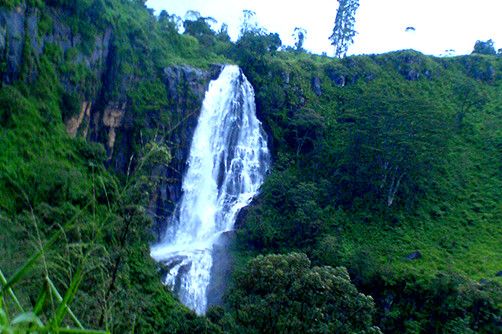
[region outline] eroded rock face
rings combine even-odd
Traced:
[[[26,33],[25,28],[25,20],[29,17],[37,14],[27,13],[26,8],[19,6],[13,10],[0,9],[0,49],[5,54],[6,68],[1,80],[7,83],[11,83],[18,79],[20,73],[22,61],[23,47]]]
[[[86,138],[89,129],[89,125],[92,105],[92,102],[88,101],[83,101],[81,104],[80,113],[66,121],[65,125],[68,133],[72,138],[75,138],[79,129],[82,129],[82,136]],[[83,125],[85,120],[85,126]]]
[[[329,68],[325,70],[327,75],[335,86],[340,87],[344,87],[346,84],[346,77],[342,74],[338,72],[335,69]]]
[[[52,23],[52,29],[48,32],[41,33],[39,28],[40,12],[37,8],[20,5],[13,9],[0,8],[0,53],[4,58],[6,66],[1,78],[2,82],[9,84],[19,79],[22,65],[25,45],[29,45],[33,56],[38,59],[49,44],[61,49],[64,55],[69,49],[76,48],[82,43],[81,37],[73,32],[65,21],[65,13],[60,10],[49,8],[44,9],[44,13],[50,16]],[[108,29],[101,33],[97,33],[92,51],[89,55],[79,52],[73,61],[84,64],[90,69],[94,71],[98,78],[103,70],[108,53],[112,36],[112,31]],[[67,78],[62,77],[61,82],[67,91],[78,91],[77,87]],[[34,79],[37,75],[35,67],[34,72],[28,74]]]
[[[161,77],[169,105],[167,109],[151,111],[138,115],[132,111],[131,103],[128,93],[137,83],[150,78],[132,77],[115,73],[120,60],[115,48],[113,31],[109,29],[96,33],[94,45],[85,54],[81,52],[83,40],[79,34],[74,32],[64,19],[69,15],[62,10],[49,7],[45,7],[43,15],[48,15],[52,22],[50,30],[42,32],[40,28],[41,12],[36,8],[23,5],[12,9],[0,8],[0,59],[5,62],[5,69],[1,73],[0,81],[8,85],[21,78],[25,45],[29,45],[31,54],[37,64],[48,45],[60,49],[65,57],[68,52],[72,52],[70,62],[83,65],[92,72],[95,82],[83,88],[72,80],[71,74],[59,73],[59,79],[62,87],[67,95],[78,100],[80,107],[75,114],[64,120],[67,132],[72,137],[80,136],[90,141],[102,143],[106,149],[108,157],[108,166],[119,173],[126,173],[132,161],[134,169],[133,147],[143,133],[151,130],[155,131],[163,119],[170,119],[172,124],[165,124],[167,137],[155,140],[165,140],[170,148],[173,158],[170,167],[160,166],[153,169],[152,176],[162,180],[159,187],[152,196],[148,210],[154,219],[157,236],[161,236],[168,216],[181,195],[181,179],[184,172],[193,133],[195,129],[205,93],[210,80],[216,78],[220,73],[222,65],[215,65],[207,71],[188,66],[173,66],[163,69]],[[33,81],[38,75],[36,65],[24,80]],[[153,138],[142,138],[147,142]]]
[[[109,156],[112,156],[116,138],[116,130],[122,125],[122,121],[126,112],[126,103],[119,104],[115,102],[114,104],[108,105],[103,112],[102,124],[107,128],[107,148],[109,152]]]

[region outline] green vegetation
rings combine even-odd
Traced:
[[[40,330],[65,332],[62,327],[102,329],[109,332],[168,333],[238,333],[275,332],[496,333],[501,332],[502,310],[501,265],[502,243],[502,59],[480,42],[474,55],[452,58],[434,58],[412,51],[337,59],[303,53],[300,38],[295,50],[281,51],[281,38],[254,25],[249,11],[238,42],[231,43],[224,27],[217,33],[210,28],[211,19],[198,16],[184,22],[185,34],[178,34],[176,18],[164,12],[156,19],[140,0],[26,1],[1,1],[5,9],[27,3],[40,11],[38,36],[25,36],[20,80],[0,88],[0,267],[3,274],[0,304],[0,331]],[[225,306],[210,309],[206,317],[199,317],[182,306],[160,282],[159,269],[148,255],[151,222],[144,210],[158,181],[152,171],[155,166],[167,166],[172,154],[164,144],[171,121],[179,117],[165,112],[152,128],[149,115],[166,109],[175,102],[166,96],[162,75],[164,67],[181,63],[207,69],[214,63],[238,63],[255,88],[258,113],[268,131],[274,158],[273,168],[258,197],[242,218],[233,251],[237,267]],[[128,103],[133,120],[127,139],[134,157],[128,170],[112,171],[104,145],[107,139],[101,131],[90,136],[95,142],[69,137],[63,123],[81,113],[82,101]],[[49,41],[39,56],[31,42],[56,28],[60,15],[80,41],[67,49]],[[79,60],[94,55],[96,39],[103,38],[111,32],[109,57],[92,66]],[[2,58],[1,77],[6,78],[6,60]]]
[[[105,328],[113,332],[125,332],[134,328],[139,332],[191,332],[200,327],[211,326],[179,305],[161,284],[154,263],[149,257],[148,244],[152,237],[148,228],[150,222],[142,207],[146,202],[145,192],[153,186],[154,181],[146,177],[149,163],[168,163],[169,154],[164,147],[149,144],[144,150],[135,176],[124,182],[104,169],[105,153],[101,145],[69,139],[61,123],[61,114],[57,103],[48,96],[38,98],[26,98],[18,91],[23,89],[22,85],[18,88],[4,87],[1,93],[2,108],[9,116],[0,141],[4,149],[1,158],[0,188],[1,198],[2,257],[0,265],[9,278],[33,252],[44,250],[44,260],[31,263],[29,279],[15,294],[25,308],[50,278],[58,290],[65,291],[70,288],[76,274],[78,274],[79,291],[72,291],[72,309],[84,327]],[[48,299],[36,314],[41,319],[51,319],[55,314]],[[5,295],[5,310],[8,318],[13,301]],[[50,125],[50,120],[59,125]],[[50,111],[60,115],[50,115]],[[55,241],[53,235],[60,236]],[[4,286],[2,294],[7,293]]]
[[[433,298],[440,298],[435,286],[445,276],[452,281],[451,300],[461,298],[456,291],[479,286],[468,279],[492,281],[493,288],[477,287],[493,306],[483,311],[491,314],[490,320],[482,324],[449,314],[455,326],[486,333],[501,330],[492,326],[500,317],[500,279],[494,276],[500,269],[502,211],[501,207],[502,181],[500,158],[501,122],[500,58],[480,56],[435,59],[408,50],[387,55],[350,57],[339,61],[323,57],[282,53],[259,57],[243,65],[257,91],[258,109],[270,131],[276,158],[273,171],[264,184],[261,196],[248,212],[239,234],[239,256],[252,256],[257,253],[303,251],[317,264],[347,267],[358,287],[376,298],[379,314],[377,323],[386,332],[428,332],[432,329],[449,332],[442,324],[445,318],[430,318],[431,313],[444,312],[444,308],[462,308],[453,302],[447,305],[432,304],[423,314],[418,307],[401,314],[405,304],[386,305],[389,296],[402,296],[402,287],[419,280],[419,285],[408,293],[415,304],[423,293]],[[408,259],[416,250],[420,254],[416,260]],[[462,277],[460,284],[455,275]]]
[[[276,255],[260,256],[250,261],[246,270],[236,275],[236,286],[230,297],[230,305],[235,314],[235,320],[242,328],[237,332],[245,333],[380,333],[379,329],[372,326],[372,316],[374,312],[374,306],[372,298],[359,293],[354,285],[350,282],[350,278],[345,268],[341,267],[334,268],[327,266],[311,268],[309,260],[305,254],[298,254],[292,253],[287,255]]]
[[[169,149],[145,132],[143,145],[135,144],[134,174],[117,175],[106,168],[107,154],[102,144],[88,142],[82,138],[70,139],[63,122],[78,114],[83,100],[92,99],[103,85],[110,97],[125,95],[136,113],[146,113],[152,109],[163,108],[168,103],[159,92],[158,74],[163,66],[181,63],[204,67],[224,59],[211,53],[201,57],[202,49],[194,38],[180,35],[159,23],[140,3],[120,1],[86,1],[48,2],[26,5],[39,7],[42,14],[40,34],[51,31],[56,23],[49,10],[60,10],[70,28],[82,37],[82,43],[66,50],[54,43],[47,43],[42,54],[36,57],[29,40],[40,36],[26,36],[20,80],[12,85],[3,85],[0,91],[0,218],[0,267],[8,282],[2,282],[0,298],[0,331],[20,333],[27,331],[90,333],[82,328],[94,328],[112,332],[173,333],[215,332],[219,329],[206,319],[198,316],[181,305],[161,283],[157,266],[149,255],[149,244],[153,238],[150,228],[151,220],[145,213],[148,197],[158,180],[149,177],[153,166],[167,165],[170,159]],[[92,51],[94,40],[110,27],[115,32],[111,47],[114,57],[109,69],[105,78],[96,77],[96,69],[77,60]],[[133,77],[148,79],[125,93],[123,83]]]

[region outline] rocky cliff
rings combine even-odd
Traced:
[[[210,80],[218,76],[221,69],[221,65],[215,65],[208,71],[186,66],[175,66],[164,69],[162,78],[170,104],[168,112],[174,117],[174,122],[165,139],[171,148],[172,156],[171,164],[167,167],[159,166],[153,171],[155,177],[163,180],[152,198],[148,211],[154,219],[154,228],[158,237],[162,237],[165,227],[165,223],[181,195],[181,180],[184,173],[189,152],[192,137],[197,123],[205,93]]]
[[[61,9],[46,8],[42,11],[35,7],[21,5],[14,8],[0,8],[0,76],[2,85],[10,85],[19,80],[29,83],[38,78],[40,61],[49,53],[56,53],[61,62],[57,72],[62,91],[62,118],[70,137],[83,137],[90,141],[102,143],[106,150],[109,167],[124,175],[135,163],[134,157],[138,155],[138,147],[152,140],[163,141],[171,148],[172,160],[168,167],[156,166],[152,172],[154,177],[161,180],[159,186],[152,196],[148,210],[154,220],[154,228],[158,237],[162,235],[165,222],[181,193],[181,178],[184,171],[193,132],[196,126],[205,92],[210,80],[218,76],[222,65],[215,65],[206,70],[184,65],[175,65],[163,68],[155,77],[125,75],[118,70],[121,60],[117,48],[116,35],[111,27],[97,32],[91,42],[68,24],[70,14]],[[165,95],[167,105],[151,109],[140,115],[135,112],[130,92],[143,82],[154,80],[161,82],[161,94]],[[85,74],[81,80],[76,79],[76,72]],[[163,120],[169,120],[167,125]]]

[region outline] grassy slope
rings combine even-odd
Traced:
[[[445,118],[450,129],[439,129],[447,135],[444,147],[438,152],[446,158],[439,168],[429,171],[427,177],[432,181],[424,193],[419,194],[418,203],[412,210],[399,205],[392,215],[382,214],[380,207],[372,209],[354,198],[353,208],[346,211],[341,219],[336,213],[325,216],[324,226],[335,226],[329,234],[335,234],[340,245],[341,261],[349,265],[352,258],[360,252],[365,252],[380,266],[386,267],[398,274],[413,272],[426,277],[432,277],[439,271],[450,271],[457,272],[476,280],[483,278],[501,281],[495,274],[502,269],[502,185],[500,144],[502,136],[502,93],[500,77],[501,59],[493,57],[481,57],[481,62],[489,62],[498,72],[498,79],[489,82],[476,79],[466,62],[477,63],[476,57],[465,57],[438,59],[424,56],[411,52],[400,52],[373,57],[363,56],[346,59],[343,63],[329,58],[301,54],[279,53],[270,63],[272,67],[279,68],[290,73],[292,87],[298,86],[308,101],[302,110],[313,109],[322,115],[332,134],[328,145],[348,146],[343,138],[345,129],[336,123],[336,117],[347,116],[348,101],[361,100],[360,93],[373,89],[389,96],[419,96],[434,105],[437,114],[430,113],[430,119],[440,116]],[[489,98],[487,104],[478,109],[473,108],[468,111],[461,129],[453,128],[454,118],[459,109],[459,97],[454,95],[454,84],[466,82],[472,84]],[[273,115],[267,114],[267,110],[262,111],[266,122],[271,128],[277,153],[291,153],[291,149],[284,141],[285,129],[289,124],[277,122],[277,113],[282,113],[284,119],[288,119],[288,109],[284,108]],[[300,168],[301,180],[318,182],[323,175],[323,171],[309,169],[309,160],[331,161],[329,155],[322,158],[307,154],[302,158],[306,168]],[[328,66],[334,66],[348,78],[358,76],[354,83],[349,83],[344,87],[336,87],[325,74]],[[407,81],[399,71],[405,66],[422,71],[418,81]],[[311,78],[316,75],[321,78],[323,95],[319,98],[314,95],[311,88]],[[259,78],[253,78],[260,100],[260,91],[269,89],[270,83],[260,82]],[[404,257],[417,249],[423,256],[420,260],[410,261]],[[404,59],[407,55],[411,55],[416,63],[407,66]],[[433,73],[431,79],[424,78],[423,72],[427,68]],[[356,117],[364,117],[364,109],[350,113]],[[369,73],[375,78],[370,80],[359,79]],[[263,98],[265,107],[271,104]],[[291,171],[298,170],[290,166]]]
[[[406,217],[401,225],[396,227],[386,228],[373,224],[358,223],[347,226],[342,238],[344,246],[349,253],[361,247],[370,249],[381,263],[388,263],[399,271],[415,271],[433,275],[438,271],[452,271],[459,272],[475,280],[483,278],[501,280],[494,275],[502,269],[502,184],[500,147],[496,147],[497,140],[500,146],[502,123],[501,115],[502,93],[500,81],[492,86],[479,82],[490,96],[490,102],[481,110],[475,110],[465,118],[467,128],[450,139],[444,175],[433,175],[443,193],[431,193],[422,198],[416,213]],[[408,261],[404,257],[415,250],[421,251],[423,258],[418,261]],[[447,72],[440,85],[450,80]]]

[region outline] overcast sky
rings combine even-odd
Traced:
[[[466,54],[472,51],[475,41],[493,39],[497,48],[502,48],[502,0],[360,0],[360,6],[357,13],[356,29],[358,34],[353,45],[349,50],[350,54],[375,53],[412,48],[427,54],[442,55],[447,50],[455,50],[455,54]],[[216,19],[220,24],[224,22],[228,24],[231,37],[236,39],[242,19],[242,9],[255,10],[259,24],[271,32],[278,32],[284,44],[293,45],[293,40],[291,35],[295,27],[304,27],[307,31],[305,46],[308,50],[318,53],[325,52],[331,55],[334,51],[328,39],[332,30],[338,4],[337,0],[161,0],[147,0],[147,6],[158,10],[165,9],[171,14],[175,13],[183,18],[187,10],[195,10],[200,12],[202,16],[210,16]],[[415,31],[405,32],[408,26],[414,27]]]

